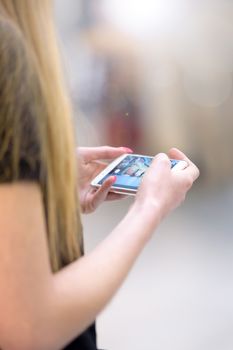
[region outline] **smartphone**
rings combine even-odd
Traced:
[[[131,195],[136,195],[138,188],[140,185],[142,178],[146,171],[149,167],[154,157],[149,156],[134,154],[124,154],[116,159],[107,166],[90,184],[95,187],[100,187],[106,179],[110,176],[116,176],[116,181],[112,186],[110,190],[111,192],[120,193]],[[187,162],[180,160],[171,159],[171,169],[183,169],[187,167]]]

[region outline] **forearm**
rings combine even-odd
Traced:
[[[95,318],[111,299],[124,280],[137,257],[145,245],[150,236],[155,224],[151,225],[145,222],[142,216],[132,208],[123,220],[114,230],[94,251],[70,265],[55,275],[54,280],[55,289],[53,306],[55,318],[53,323],[48,326],[48,333],[52,341],[58,345],[62,344],[64,340],[68,341],[86,328]]]

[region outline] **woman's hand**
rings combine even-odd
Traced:
[[[152,227],[157,225],[161,219],[183,202],[188,191],[192,186],[194,181],[199,177],[199,170],[182,152],[174,148],[169,151],[168,156],[165,154],[158,154],[155,158],[143,179],[135,200],[134,207],[138,213],[143,214],[147,220],[151,223]],[[171,170],[170,162],[169,158],[187,161],[188,167],[182,170]]]
[[[77,149],[78,155],[78,166],[79,188],[79,195],[81,207],[83,213],[89,213],[94,211],[103,201],[108,200],[114,200],[123,198],[126,196],[110,192],[109,193],[110,188],[115,180],[114,176],[109,177],[103,184],[100,188],[97,189],[91,186],[91,181],[109,164],[102,160],[107,160],[111,161],[120,156],[126,153],[132,153],[131,149],[124,147],[118,147],[118,148],[106,146],[101,147],[80,147]]]

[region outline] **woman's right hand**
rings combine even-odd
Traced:
[[[145,175],[139,189],[133,206],[141,216],[142,214],[149,224],[151,224],[152,228],[155,228],[160,221],[170,212],[178,206],[184,201],[187,192],[192,187],[193,183],[199,176],[199,171],[197,167],[180,151],[178,149],[172,148],[169,152],[168,156],[162,153],[157,155]],[[180,170],[171,170],[170,162],[169,158],[187,161],[188,165],[186,169]]]

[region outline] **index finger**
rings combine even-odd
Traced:
[[[87,147],[84,149],[83,155],[86,161],[90,161],[104,159],[108,159],[110,160],[118,157],[126,153],[133,153],[133,152],[130,148],[124,147],[117,147],[105,146],[101,146],[99,147]]]

